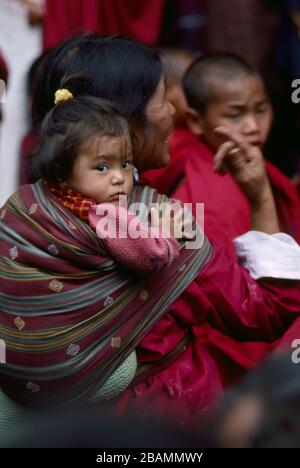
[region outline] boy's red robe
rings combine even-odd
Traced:
[[[154,187],[159,191],[187,203],[205,203],[204,211],[205,233],[214,244],[226,247],[231,254],[235,256],[232,239],[246,232],[251,229],[249,203],[230,173],[224,176],[214,173],[212,167],[213,155],[209,148],[201,141],[197,139],[187,130],[175,130],[175,137],[171,139],[171,161],[168,167],[161,171],[144,173],[143,177]],[[261,360],[267,352],[274,349],[275,344],[257,343],[240,343],[226,336],[209,326],[198,327],[198,335],[202,342],[214,357],[219,366],[224,383],[230,383],[243,373],[244,369],[249,369]],[[295,186],[275,167],[266,160],[266,166],[276,203],[281,231],[290,234],[300,243],[300,201]],[[297,320],[293,328],[297,331]],[[294,333],[289,329],[289,335]]]

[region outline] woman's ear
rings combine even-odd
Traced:
[[[201,136],[203,133],[203,120],[200,113],[196,110],[190,107],[188,107],[186,111],[186,123],[188,127],[192,132],[198,136]]]

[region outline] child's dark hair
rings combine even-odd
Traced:
[[[182,82],[185,94],[189,105],[200,113],[204,113],[208,103],[214,98],[215,84],[216,80],[227,84],[237,79],[243,79],[252,76],[256,76],[260,78],[259,72],[250,64],[240,57],[233,53],[213,53],[202,56],[194,61],[187,70],[183,78]]]
[[[126,120],[114,106],[112,103],[106,100],[85,95],[85,96],[76,97],[60,102],[47,114],[42,123],[39,143],[33,155],[31,163],[32,174],[35,179],[42,178],[52,183],[56,183],[67,179],[73,168],[75,159],[82,145],[87,142],[90,138],[95,137],[109,136],[113,137],[126,136],[130,138],[130,127]],[[74,76],[62,81],[61,88],[66,89],[72,93],[72,83]],[[78,75],[74,78],[78,81]]]

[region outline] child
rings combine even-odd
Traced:
[[[48,114],[42,123],[40,143],[33,157],[33,170],[36,177],[42,177],[47,188],[61,204],[88,224],[98,234],[100,246],[99,250],[104,262],[112,258],[121,265],[139,275],[147,275],[170,265],[179,257],[180,243],[169,234],[168,227],[175,231],[187,225],[187,220],[183,223],[181,210],[177,211],[169,227],[167,217],[160,217],[158,209],[151,209],[151,228],[144,224],[131,212],[127,210],[127,200],[133,187],[132,149],[129,125],[123,116],[107,101],[91,97],[74,97],[68,88],[57,90],[55,97],[56,106]],[[105,383],[100,392],[100,399],[108,399],[126,389],[135,374],[137,364],[135,350]],[[132,226],[139,236],[130,237]]]
[[[175,128],[186,128],[186,111],[188,107],[187,100],[182,85],[182,79],[186,71],[196,58],[196,55],[184,50],[178,49],[167,48],[165,49],[161,49],[162,57],[163,71],[166,78],[167,94],[168,100],[172,103],[175,108],[174,123]]]
[[[225,247],[234,255],[232,240],[248,230],[250,225],[249,204],[230,173],[223,177],[213,171],[213,154],[224,141],[224,137],[215,131],[218,126],[226,125],[241,134],[247,143],[262,148],[266,142],[272,121],[272,109],[270,101],[261,78],[256,70],[242,59],[231,54],[217,53],[197,59],[186,72],[183,83],[189,106],[187,113],[187,123],[192,133],[199,138],[185,147],[185,154],[180,154],[181,158],[171,157],[172,161],[176,158],[176,166],[171,164],[155,184],[155,188],[169,192],[169,187],[173,187],[172,196],[186,202],[203,202],[205,206],[205,217],[206,233],[210,239]],[[294,186],[278,169],[266,161],[266,167],[274,193],[281,230],[300,240],[300,206]],[[201,176],[201,184],[197,183]]]
[[[171,156],[171,163],[154,185],[158,191],[163,191],[184,202],[204,202],[204,212],[205,234],[217,244],[225,247],[235,257],[232,240],[250,229],[251,221],[249,203],[230,172],[224,175],[214,172],[213,161],[214,154],[224,141],[224,136],[215,129],[223,125],[231,128],[241,135],[246,143],[262,148],[266,142],[272,121],[272,107],[262,80],[257,71],[242,59],[232,54],[216,53],[197,59],[187,70],[183,80],[183,85],[189,106],[187,113],[187,124],[197,139],[189,143],[179,157]],[[245,368],[249,368],[258,362],[265,353],[266,345],[253,344],[246,346],[233,341],[210,327],[206,326],[201,328],[201,340],[216,358],[226,383],[234,380]],[[300,240],[300,206],[295,187],[276,167],[266,161],[266,167],[273,191],[281,230]],[[228,368],[224,365],[229,357]]]
[[[106,253],[126,268],[133,270],[138,274],[148,274],[171,264],[179,255],[180,243],[167,232],[168,220],[165,216],[160,220],[158,209],[153,208],[151,212],[151,228],[142,223],[133,213],[127,210],[127,201],[133,186],[132,148],[129,127],[126,121],[112,106],[109,102],[89,97],[74,98],[69,89],[60,89],[56,94],[56,106],[46,117],[42,125],[41,140],[34,157],[33,163],[35,175],[44,180],[48,189],[62,204],[87,223],[97,232],[100,242]],[[180,209],[176,214],[170,227],[180,229],[182,213]],[[131,236],[133,229],[140,235]]]

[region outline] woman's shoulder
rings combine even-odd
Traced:
[[[4,204],[2,208],[3,209],[10,206],[13,207],[25,208],[27,205],[32,203],[36,198],[38,193],[41,195],[44,191],[44,186],[42,180],[40,180],[33,184],[26,184],[19,187],[7,200]]]

